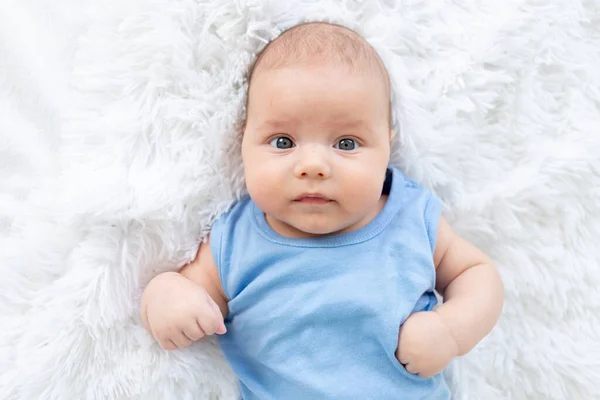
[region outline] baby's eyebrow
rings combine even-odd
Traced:
[[[357,119],[350,119],[343,118],[332,121],[336,128],[342,130],[350,130],[365,129],[369,129],[369,124],[363,120]]]
[[[299,124],[300,120],[294,117],[289,117],[284,119],[272,119],[266,120],[259,125],[259,129],[269,128],[274,129],[280,129],[288,126],[293,125]]]
[[[361,119],[348,118],[348,116],[344,116],[342,117],[335,117],[330,120],[331,126],[337,131],[371,131],[371,127],[369,123]],[[283,118],[268,119],[258,124],[258,130],[284,130],[292,126],[297,126],[301,124],[301,120],[293,116],[287,116]]]

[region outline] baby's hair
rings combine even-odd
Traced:
[[[332,23],[320,22],[310,22],[297,25],[285,31],[279,36],[268,44],[258,55],[249,72],[249,78],[250,84],[254,74],[262,70],[283,68],[291,65],[315,62],[347,67],[352,71],[374,71],[381,75],[385,86],[386,96],[390,98],[390,79],[386,68],[378,53],[364,38],[354,31],[346,27]]]

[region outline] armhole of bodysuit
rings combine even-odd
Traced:
[[[222,254],[222,249],[224,245],[225,237],[225,233],[227,229],[227,217],[222,216],[218,219],[217,219],[211,228],[210,237],[210,248],[213,259],[217,268],[222,289],[227,300],[229,300],[229,295],[227,289],[227,282],[225,279],[226,271],[226,265],[224,265]]]
[[[438,228],[443,208],[441,200],[431,193],[429,193],[424,213],[424,220],[426,227],[428,237],[432,254],[434,253],[436,243]]]

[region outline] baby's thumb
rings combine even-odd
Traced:
[[[219,307],[214,300],[210,299],[210,303],[214,311],[215,315],[218,320],[218,327],[215,331],[216,334],[225,334],[227,331],[226,327],[224,323],[223,315]]]
[[[217,334],[225,334],[227,331],[226,327],[223,320],[222,322],[221,320],[219,328],[214,332]]]

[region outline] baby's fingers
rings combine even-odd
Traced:
[[[198,318],[198,323],[203,331],[204,331],[206,335],[212,335],[218,333],[222,331],[221,326],[223,323],[221,317],[221,322],[216,316],[212,315],[209,317],[202,317]]]
[[[224,334],[226,331],[222,315],[219,308],[213,300],[207,295],[207,307],[203,307],[202,311],[199,316],[197,320],[200,327],[206,335],[219,334]]]
[[[226,327],[223,320],[221,318],[220,324],[215,333],[220,334],[225,334],[227,331]]]
[[[183,331],[178,331],[180,332],[176,332],[171,335],[170,340],[179,348],[184,348],[189,346],[192,342],[189,338],[184,335]]]
[[[186,337],[183,332],[179,331],[177,332],[173,332],[168,335],[159,335],[155,336],[161,347],[166,350],[175,350],[179,348],[183,348],[188,346],[191,344],[191,340]]]
[[[215,329],[215,333],[220,334],[225,334],[227,331],[224,322],[223,316],[219,307],[211,298],[210,301],[212,305],[213,310],[214,310],[218,320],[218,325],[216,331]]]
[[[408,363],[403,365],[406,370],[407,371],[412,374],[416,374],[415,375],[419,374],[420,370],[417,368],[416,367],[414,363]]]
[[[183,331],[186,337],[193,341],[196,341],[200,339],[205,336],[205,333],[200,326],[197,321],[197,320],[194,319],[191,323],[186,326]]]
[[[178,349],[178,346],[171,340],[167,338],[163,338],[165,339],[158,340],[159,344],[163,349],[168,350],[174,350]]]

